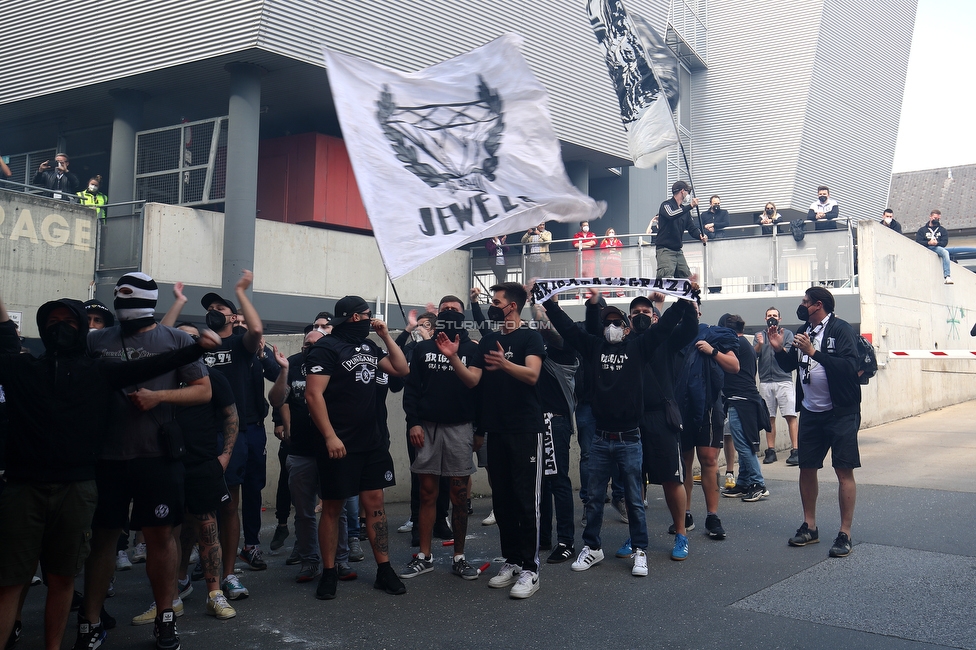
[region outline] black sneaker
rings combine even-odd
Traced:
[[[685,512],[685,527],[686,533],[695,529],[696,525],[695,525],[693,517],[691,513]],[[672,535],[676,534],[676,528],[673,523],[669,526],[668,533]]]
[[[101,609],[100,616],[100,623],[105,630],[111,630],[115,628],[117,624],[117,620],[108,613],[103,605]]]
[[[747,486],[737,484],[731,488],[727,488],[721,492],[722,496],[730,498],[741,498],[747,494],[748,490]]]
[[[471,498],[467,499],[467,512],[468,516],[470,516],[474,515],[474,511],[472,505]]]
[[[767,448],[765,451],[765,456],[763,460],[763,464],[771,464],[777,462],[777,456],[776,452],[774,448]]]
[[[200,563],[199,561],[194,567],[190,575],[191,581],[199,581],[203,580],[205,576],[201,561]]]
[[[240,551],[239,558],[243,561],[248,563],[251,569],[256,571],[265,570],[267,569],[267,564],[263,559],[262,553],[260,548],[256,546],[249,548],[245,547]]]
[[[22,622],[19,620],[15,620],[13,628],[5,646],[5,650],[11,650],[20,639],[22,634]]]
[[[852,540],[845,532],[839,532],[833,543],[833,544],[829,551],[829,556],[834,558],[845,557],[851,553],[852,549]]]
[[[453,539],[453,533],[446,520],[442,519],[435,523],[433,530],[433,537],[444,540],[448,540]]]
[[[331,568],[325,568],[323,571],[316,589],[316,598],[320,600],[330,600],[336,598],[338,576],[336,567]]]
[[[708,514],[705,523],[706,530],[709,537],[716,540],[722,540],[726,538],[726,533],[718,516],[714,514]]]
[[[796,466],[799,464],[798,455],[798,449],[791,449],[790,455],[786,461],[786,465],[791,466]]]
[[[574,547],[559,542],[546,560],[548,564],[555,564],[562,563],[574,557],[575,553]]]
[[[84,619],[79,617],[78,628],[78,634],[72,650],[95,650],[100,647],[105,639],[107,634],[104,628],[101,624],[94,625]]]
[[[289,531],[287,525],[278,525],[275,530],[273,537],[270,543],[270,548],[272,551],[276,551],[281,548],[289,535]]]
[[[389,563],[385,563],[377,567],[377,573],[374,588],[382,590],[391,595],[401,595],[406,593],[406,587],[394,571]]]
[[[175,623],[175,615],[173,609],[167,609],[162,611],[155,621],[153,634],[156,638],[156,646],[157,650],[180,650],[181,646]]]
[[[801,547],[810,544],[819,542],[819,538],[818,529],[810,530],[807,523],[803,522],[800,528],[797,530],[796,535],[788,540],[788,545],[796,547]]]
[[[761,500],[770,495],[768,489],[762,484],[755,484],[749,488],[748,492],[742,497],[742,501],[747,502],[756,502]]]
[[[285,564],[287,566],[291,566],[298,565],[302,563],[302,559],[297,549],[297,546],[295,546],[290,556],[286,559]]]

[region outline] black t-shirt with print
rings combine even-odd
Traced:
[[[337,435],[345,446],[347,453],[375,450],[381,443],[377,420],[377,377],[380,372],[377,365],[388,354],[372,341],[366,340],[357,345],[333,336],[325,336],[310,349],[306,364],[309,374],[329,376],[329,382],[324,395],[330,421]]]
[[[545,430],[541,404],[536,386],[531,386],[500,370],[489,370],[485,367],[480,383],[481,389],[482,409],[480,429],[490,433],[536,434]],[[497,331],[488,333],[481,341],[479,345],[483,357],[487,357],[489,352],[497,349],[497,344],[501,344],[507,359],[524,367],[526,357],[535,355],[544,360],[547,354],[541,334],[537,331],[524,327],[504,335]]]
[[[224,409],[235,404],[235,399],[229,382],[220,372],[210,374],[212,393],[211,401],[203,404],[174,408],[174,414],[182,430],[186,452],[182,461],[188,470],[198,465],[217,458],[222,450],[218,448],[218,434],[223,433]]]
[[[238,413],[241,431],[245,428],[246,424],[248,384],[251,379],[251,360],[255,355],[246,348],[244,342],[244,334],[234,334],[229,337],[222,338],[220,347],[215,350],[205,352],[202,360],[211,371],[217,371],[223,374],[227,379],[233,392]]]
[[[326,451],[325,441],[322,435],[312,422],[305,399],[306,379],[307,373],[305,356],[301,353],[289,357],[288,379],[289,391],[286,398],[286,403],[289,407],[290,415],[290,432],[289,455],[313,457]]]

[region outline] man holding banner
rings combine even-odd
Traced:
[[[692,198],[688,204],[683,203],[692,191],[686,182],[679,180],[672,185],[672,197],[661,204],[658,214],[659,226],[656,242],[657,278],[670,277],[686,278],[692,276],[682,251],[682,238],[686,230],[694,237],[700,239],[703,243],[707,241],[707,236],[701,232],[690,216],[691,209],[698,205],[698,198]]]

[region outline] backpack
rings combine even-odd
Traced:
[[[858,336],[856,341],[859,357],[858,377],[860,385],[867,385],[870,379],[876,375],[878,368],[878,364],[875,351],[873,345],[863,336]]]
[[[800,219],[790,221],[790,230],[793,237],[796,242],[800,242],[804,239],[805,229],[805,220]]]

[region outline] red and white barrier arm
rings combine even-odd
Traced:
[[[976,351],[970,350],[890,350],[888,354],[888,359],[976,359]]]

